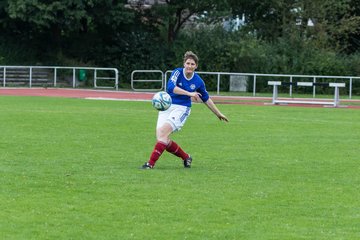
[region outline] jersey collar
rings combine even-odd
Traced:
[[[194,71],[191,77],[189,78],[187,78],[185,72],[185,68],[183,68],[183,74],[185,79],[189,81],[193,78],[194,74]]]

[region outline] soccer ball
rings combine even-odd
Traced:
[[[168,109],[172,103],[172,101],[171,97],[167,92],[161,91],[155,94],[152,99],[152,106],[156,109],[160,111],[163,111]]]

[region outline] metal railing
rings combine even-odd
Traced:
[[[314,75],[301,75],[279,74],[268,74],[248,73],[226,72],[203,72],[199,71],[198,74],[205,75],[217,75],[217,87],[216,91],[218,96],[220,94],[221,80],[221,76],[243,76],[252,77],[253,81],[252,83],[253,87],[253,96],[256,96],[256,85],[259,77],[268,77],[285,78],[289,80],[289,82],[293,82],[294,78],[298,78],[302,79],[304,78],[308,79],[312,79],[312,82],[315,83],[317,82],[318,79],[325,79],[342,80],[348,85],[349,89],[349,96],[350,100],[352,97],[353,85],[353,81],[356,80],[360,81],[360,77],[354,76],[336,76]],[[166,83],[169,75],[172,71],[169,70],[164,73],[164,88],[166,88]],[[313,96],[315,99],[316,93],[316,84],[314,84],[313,87]],[[292,96],[293,88],[291,84],[289,88],[289,94],[291,98]],[[268,79],[264,79],[261,81],[265,81],[266,84]]]
[[[134,70],[131,74],[131,86],[132,90],[137,91],[155,91],[162,90],[164,87],[164,73],[160,70]],[[148,82],[146,83],[153,82],[157,82],[161,84],[161,87],[159,88],[151,88],[153,89],[145,88],[136,88],[134,84],[139,82],[142,83]],[[156,73],[154,74],[160,73],[159,78],[157,79],[153,79],[153,76],[151,76],[151,79],[139,79],[135,78],[135,75],[139,73],[151,73],[149,74]]]
[[[118,91],[119,79],[119,71],[115,68],[110,68],[88,67],[74,67],[52,66],[0,66],[0,82],[2,79],[2,86],[5,87],[7,86],[9,79],[9,72],[19,70],[23,70],[21,78],[22,82],[27,82],[26,86],[27,84],[30,89],[33,85],[34,75],[35,70],[44,70],[50,73],[53,76],[46,79],[42,79],[47,83],[51,83],[53,87],[57,87],[59,80],[59,71],[64,70],[71,71],[71,74],[66,74],[66,78],[71,78],[71,84],[73,88],[75,88],[79,79],[77,74],[80,70],[90,72],[92,72],[93,76],[93,84],[95,88],[114,88]],[[11,82],[15,84],[20,81],[16,79],[18,78],[15,72],[13,74]],[[100,81],[105,81],[103,80],[114,82],[109,85],[103,85],[97,83]],[[111,75],[104,76],[104,72]]]

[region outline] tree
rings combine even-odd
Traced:
[[[124,25],[132,24],[133,20],[133,13],[124,8],[124,4],[118,1],[106,0],[94,0],[90,1],[72,0],[53,1],[43,0],[13,0],[6,3],[5,10],[6,14],[0,21],[0,29],[13,39],[18,39],[19,42],[26,42],[31,47],[43,52],[50,52],[60,54],[69,47],[73,49],[79,49],[79,46],[92,49],[97,44],[104,44],[103,40],[108,40],[107,36],[120,31]]]
[[[270,41],[276,39],[285,35],[290,25],[295,25],[297,12],[294,10],[298,1],[294,0],[280,0],[258,1],[234,0],[229,0],[229,3],[232,9],[233,15],[240,15],[240,17],[243,13],[246,17],[246,24],[247,22],[246,30],[253,32],[260,38],[266,39]]]
[[[181,29],[182,29],[187,22],[192,21],[198,16],[204,14],[205,11],[210,17],[208,18],[212,20],[218,20],[213,16],[218,16],[220,12],[227,10],[229,6],[227,1],[208,0],[200,0],[196,1],[190,0],[166,0],[166,4],[155,4],[152,8],[143,10],[143,16],[145,20],[144,22],[154,26],[158,29],[160,33],[165,33],[163,36],[166,34],[166,41],[169,43],[173,43]]]

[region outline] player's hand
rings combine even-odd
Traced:
[[[201,103],[202,101],[200,97],[201,97],[201,94],[197,92],[193,92],[195,93],[193,95],[195,96],[191,96],[192,103],[193,102]]]
[[[220,121],[223,121],[228,122],[228,118],[224,115],[220,113],[217,117],[218,117]]]
[[[198,92],[189,92],[188,96],[189,96],[196,99],[201,97],[202,95]]]

